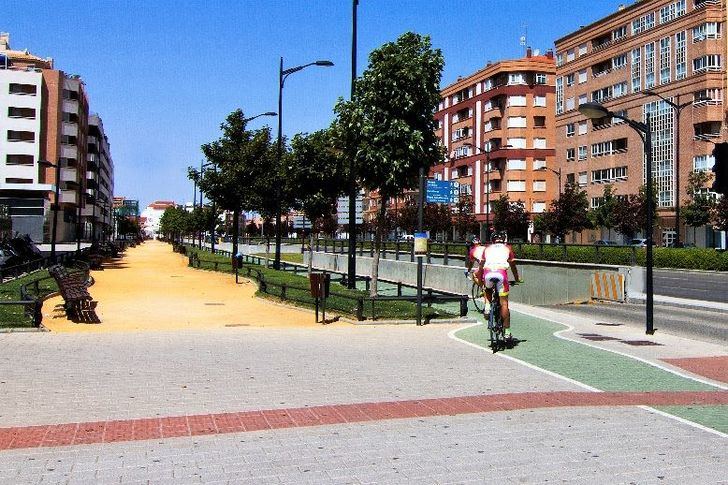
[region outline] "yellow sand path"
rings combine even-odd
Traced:
[[[300,310],[259,299],[254,296],[257,287],[255,282],[241,279],[244,283],[236,285],[232,275],[194,269],[187,267],[187,257],[172,252],[170,245],[159,241],[148,241],[143,244],[127,250],[123,258],[104,265],[104,270],[91,271],[96,283],[88,289],[98,303],[97,312],[101,324],[74,323],[66,318],[60,297],[49,299],[43,305],[43,325],[54,332],[110,332],[217,328],[228,327],[316,327],[313,312]]]

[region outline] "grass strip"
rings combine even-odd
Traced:
[[[364,297],[363,315],[365,319],[414,319],[416,315],[416,304],[408,301],[375,301],[365,300],[370,296],[367,291],[356,289],[348,289],[332,280],[330,290],[330,295],[326,302],[327,310],[346,315],[355,318],[357,313],[357,300]],[[289,271],[280,271],[254,264],[244,263],[240,271],[240,275],[245,275],[248,268],[260,271],[267,286],[265,294],[258,289],[257,296],[270,297],[291,302],[298,306],[309,308],[315,308],[315,301],[310,292],[309,280],[306,274],[295,274]],[[187,255],[197,253],[200,260],[200,269],[215,270],[217,262],[217,271],[234,274],[229,258],[225,256],[217,255],[188,246]],[[422,308],[423,319],[431,319],[454,318],[459,315],[440,305],[436,306],[426,306]],[[283,290],[286,286],[284,299]]]
[[[0,305],[0,328],[15,328],[34,327],[32,317],[25,314],[24,305]],[[21,300],[21,286],[32,281],[44,278],[50,275],[45,269],[28,274],[17,279],[5,282],[0,285],[0,300],[7,301],[17,301]],[[39,292],[41,297],[57,291],[57,286],[54,280],[50,278],[39,283]]]

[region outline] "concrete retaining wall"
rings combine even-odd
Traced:
[[[583,303],[591,300],[591,285],[595,271],[622,273],[625,278],[625,286],[626,290],[638,291],[643,285],[642,281],[637,282],[633,281],[633,271],[628,267],[571,263],[531,261],[520,261],[517,266],[524,283],[512,288],[510,295],[512,301],[534,305],[544,305],[566,303]],[[423,275],[424,287],[461,294],[471,294],[471,281],[465,278],[463,266],[449,266],[438,264],[423,264]],[[379,276],[384,279],[409,285],[416,285],[416,263],[386,259],[380,259],[379,268]],[[347,255],[318,252],[313,252],[313,266],[318,269],[342,273],[347,272]],[[357,274],[361,276],[371,276],[372,257],[357,256]],[[303,258],[308,262],[308,253]]]

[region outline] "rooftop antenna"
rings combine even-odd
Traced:
[[[527,24],[523,24],[522,26],[523,30],[523,35],[521,35],[520,40],[520,46],[524,47],[524,49],[526,48],[527,44]]]

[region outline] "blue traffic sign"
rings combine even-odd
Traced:
[[[431,203],[452,203],[456,202],[459,191],[459,183],[456,181],[428,180],[426,182],[426,202]]]

